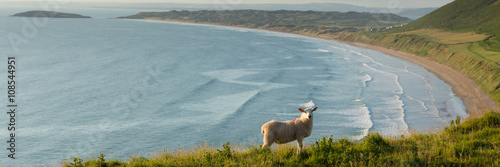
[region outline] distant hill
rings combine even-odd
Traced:
[[[117,9],[142,9],[145,11],[156,11],[179,10],[187,10],[191,11],[206,10],[265,10],[269,11],[284,10],[309,11],[309,10],[316,11],[322,11],[331,12],[329,11],[346,12],[352,11],[359,12],[382,13],[392,13],[415,20],[438,8],[401,8],[393,9],[385,7],[366,7],[340,3],[316,3],[294,4],[251,4],[239,3],[239,1],[220,1],[228,3],[220,3],[208,1],[207,3],[198,3],[194,4],[184,3],[150,3],[146,2],[136,3],[131,3],[123,2],[119,3],[113,2],[73,2],[64,6],[66,7],[79,8],[83,7],[88,8]],[[38,5],[38,3],[34,2],[34,6]],[[9,4],[17,4],[13,2]]]
[[[282,27],[291,30],[297,29],[298,30],[306,28],[319,28],[332,30],[346,28],[352,28],[365,29],[368,22],[376,22],[381,26],[390,26],[403,24],[412,21],[408,18],[399,16],[394,14],[382,13],[352,12],[328,12],[306,11],[300,11],[280,10],[276,11],[256,10],[236,10],[210,11],[206,10],[196,11],[189,11],[185,10],[181,11],[174,11],[162,12],[142,12],[135,15],[123,17],[118,17],[124,19],[150,19],[171,20],[204,23],[220,24],[224,25],[239,26],[268,29],[271,27]]]
[[[92,17],[76,14],[70,13],[66,13],[51,11],[43,11],[33,10],[35,11],[30,11],[19,13],[12,15],[12,17],[41,17],[58,18],[90,18]]]
[[[439,8],[405,8],[400,11],[400,12],[394,14],[396,14],[403,17],[407,17],[411,19],[415,20],[422,17],[423,16],[428,14],[437,9]]]
[[[422,29],[439,29],[457,32],[472,32],[496,36],[500,36],[500,0],[456,0],[410,23],[402,28],[403,31],[408,31]]]

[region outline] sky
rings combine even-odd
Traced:
[[[15,0],[16,2],[27,1],[54,1],[63,3],[80,2],[124,2],[133,3],[154,2],[177,3],[193,3],[216,4],[229,4],[233,5],[242,4],[268,4],[272,3],[277,4],[294,4],[317,3],[342,3],[355,5],[369,7],[406,8],[434,7],[439,7],[444,5],[453,1],[454,0]],[[12,1],[14,0],[0,0],[0,2]]]

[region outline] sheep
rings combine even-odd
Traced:
[[[262,148],[267,148],[271,146],[275,142],[278,144],[282,144],[297,140],[298,147],[297,154],[300,154],[303,146],[302,142],[304,138],[310,136],[312,132],[313,124],[313,111],[317,110],[318,107],[315,107],[311,100],[309,103],[309,107],[305,109],[299,108],[297,109],[302,113],[301,117],[293,120],[285,121],[277,121],[273,120],[266,123],[261,127],[261,131],[264,136],[263,139],[263,143]]]

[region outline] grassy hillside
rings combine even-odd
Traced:
[[[500,0],[455,0],[455,1],[444,6],[415,21],[410,23],[402,28],[403,31],[408,31],[420,29],[442,29],[457,32],[473,32],[485,34],[493,36],[499,36],[500,34],[500,12]]]
[[[291,145],[276,146],[272,151],[268,149],[261,149],[256,145],[247,147],[232,145],[228,143],[219,148],[213,146],[205,145],[189,150],[162,150],[147,157],[139,156],[133,156],[127,161],[106,158],[103,154],[97,157],[84,160],[80,158],[75,158],[70,161],[63,162],[62,166],[106,166],[110,167],[117,166],[500,166],[500,113],[490,112],[480,118],[476,118],[460,123],[460,119],[450,123],[450,127],[433,134],[416,134],[406,138],[395,138],[385,137],[376,133],[371,133],[364,139],[360,141],[351,141],[345,138],[336,140],[329,138],[324,138],[306,146],[301,155],[297,157],[295,143]]]
[[[500,52],[500,0],[455,0],[455,1],[444,6],[419,19],[414,21],[399,29],[393,29],[393,32],[406,32],[415,30],[430,29],[437,29],[451,32],[481,34],[487,35],[477,43],[481,48],[475,47],[478,52],[491,51],[496,52]],[[472,51],[474,55],[484,55],[481,53],[475,53]],[[484,58],[489,59],[487,58],[489,53],[485,53]],[[493,62],[496,63],[498,59],[492,58]],[[461,36],[459,33],[453,36]],[[474,48],[469,45],[465,47]],[[470,41],[462,43],[470,43]],[[422,34],[416,33],[418,35]]]
[[[402,32],[397,34],[414,35],[418,35],[425,38],[430,41],[434,41],[443,44],[451,45],[456,44],[460,44],[474,42],[482,41],[488,37],[487,35],[468,32],[460,33],[451,32],[442,30],[434,29],[420,29],[418,30]]]
[[[388,32],[390,33],[412,34],[421,37],[426,37],[427,40],[447,45],[460,44],[469,44],[477,42],[476,50],[470,44],[465,47],[473,48],[468,51],[474,54],[468,54],[466,55],[479,56],[483,56],[483,58],[488,59],[488,53],[482,54],[485,51],[500,52],[500,0],[455,0],[455,1],[444,6],[415,21],[411,22],[403,27],[392,29]],[[466,40],[459,41],[452,43],[435,38],[437,37],[443,39],[461,38]],[[491,62],[493,63],[497,63],[497,61],[494,57]],[[437,33],[429,32],[429,28],[431,31],[435,31]],[[477,46],[483,47],[479,49]],[[475,52],[483,52],[481,53],[474,53]],[[449,32],[446,34],[443,32]]]

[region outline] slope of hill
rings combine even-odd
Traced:
[[[454,32],[463,32],[484,34],[488,36],[483,41],[478,43],[483,49],[479,48],[480,50],[475,52],[483,52],[487,51],[500,52],[500,0],[477,0],[473,1],[469,0],[456,0],[425,16],[408,24],[404,27],[396,31],[407,31],[423,29],[437,29]],[[500,54],[482,53],[487,56],[473,53],[496,63],[500,60]],[[493,55],[499,58],[492,58],[487,55]],[[460,47],[469,47],[468,45]]]
[[[406,31],[427,28],[433,28],[461,32],[468,32],[473,31],[473,32],[496,36],[500,36],[500,0],[457,0],[442,7],[438,10],[436,10],[415,21],[410,23],[401,30]]]

